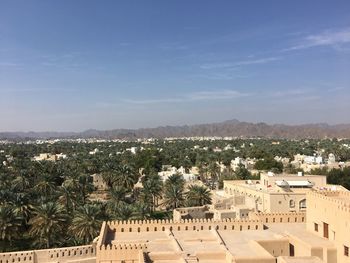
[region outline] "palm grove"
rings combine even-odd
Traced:
[[[170,218],[172,209],[185,206],[198,206],[211,203],[210,188],[222,187],[224,179],[248,179],[253,178],[247,169],[240,167],[233,172],[229,167],[229,162],[237,156],[255,158],[261,160],[257,163],[258,169],[282,171],[294,172],[291,167],[283,167],[280,162],[273,161],[273,156],[290,157],[297,153],[311,154],[321,147],[325,150],[325,155],[332,151],[342,160],[350,160],[350,151],[342,148],[337,140],[288,141],[283,139],[279,145],[271,145],[271,140],[262,140],[258,139],[246,140],[237,139],[230,141],[195,141],[181,140],[174,142],[157,141],[147,146],[136,142],[114,142],[92,143],[60,142],[52,144],[28,144],[20,143],[0,144],[0,251],[7,251],[87,244],[97,237],[103,220],[117,220],[159,218]],[[199,167],[200,180],[205,184],[186,185],[183,177],[177,174],[171,176],[163,183],[158,175],[164,165],[182,166],[188,169],[193,166]],[[101,174],[107,186],[107,199],[91,198],[96,191],[92,183],[91,174]],[[70,157],[54,162],[46,161],[34,162],[31,158],[41,152],[59,153],[63,152]],[[331,181],[350,187],[349,168],[342,171],[330,171]],[[213,152],[214,147],[223,147],[229,143],[233,150]],[[125,149],[135,145],[143,150],[133,154]],[[101,149],[99,154],[89,155],[89,151],[95,148]],[[229,168],[222,172],[218,166],[219,161]],[[136,184],[143,187],[135,187]]]

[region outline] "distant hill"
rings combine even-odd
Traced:
[[[271,125],[264,123],[257,123],[241,122],[237,120],[230,120],[218,123],[192,125],[174,126],[163,126],[155,128],[127,129],[101,130],[96,130],[92,129],[81,132],[4,132],[0,133],[0,139],[20,140],[27,139],[71,138],[92,138],[115,139],[157,138],[174,137],[212,136],[252,137],[277,138],[301,139],[299,138],[350,138],[350,124],[329,125],[324,123],[314,124],[292,125],[277,124]]]

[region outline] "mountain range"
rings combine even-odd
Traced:
[[[37,139],[68,138],[90,138],[113,139],[159,138],[172,137],[215,136],[219,136],[223,137],[227,136],[249,138],[253,137],[297,139],[306,138],[350,138],[350,124],[343,124],[331,125],[324,123],[295,125],[275,124],[270,125],[265,123],[256,123],[242,122],[235,119],[216,123],[176,126],[164,126],[153,128],[127,129],[99,130],[92,129],[81,132],[0,132],[0,139],[16,140]]]

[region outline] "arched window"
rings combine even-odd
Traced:
[[[299,203],[299,209],[305,209],[306,207],[306,199],[302,199]]]
[[[294,200],[290,200],[289,203],[290,208],[294,208],[295,206],[295,201]]]

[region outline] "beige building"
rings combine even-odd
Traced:
[[[320,237],[326,240],[331,240],[337,249],[337,262],[342,263],[350,263],[350,191],[320,191],[318,192],[310,192],[307,197],[308,203],[307,216],[308,220],[307,225],[307,230]]]
[[[307,193],[308,207],[307,212],[259,213],[249,213],[249,219],[234,220],[230,219],[217,220],[209,219],[189,219],[176,221],[170,220],[126,221],[104,222],[99,236],[92,245],[42,250],[13,252],[0,254],[0,263],[52,263],[56,262],[71,263],[191,263],[199,262],[210,263],[349,263],[350,205],[350,192],[342,190],[311,190]]]
[[[245,200],[244,204],[249,208],[253,208],[258,212],[302,212],[306,211],[306,194],[310,191],[316,189],[344,189],[339,186],[331,186],[326,184],[326,176],[314,175],[304,175],[300,173],[298,175],[284,174],[274,174],[269,172],[261,174],[260,180],[252,180],[240,181],[236,180],[232,181],[224,181],[224,191],[227,196],[244,196]]]

